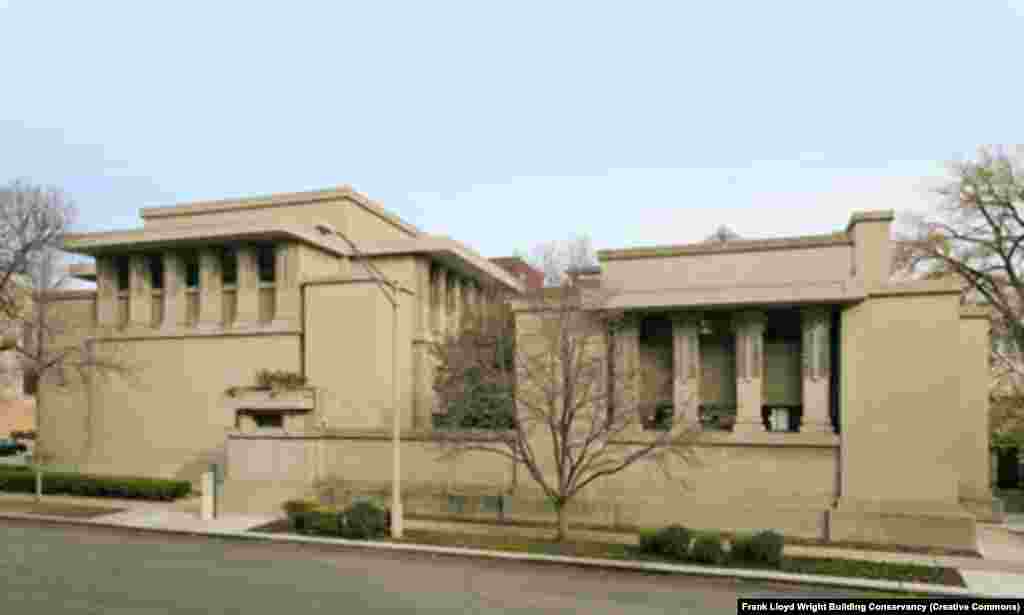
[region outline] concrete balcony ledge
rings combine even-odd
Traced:
[[[136,326],[129,326],[123,329],[116,329],[99,332],[94,339],[101,340],[134,341],[156,339],[176,339],[196,337],[224,337],[270,335],[301,335],[302,331],[301,327],[296,324],[286,323],[254,323],[248,326],[218,326],[210,328],[187,327],[183,326],[163,328]]]
[[[741,433],[722,431],[702,431],[697,442],[704,445],[735,446],[756,446],[838,448],[840,444],[839,436],[835,433],[807,432],[763,432]]]
[[[233,410],[288,411],[313,411],[316,406],[316,393],[315,389],[277,390],[270,390],[239,388],[227,397],[225,405]]]
[[[753,446],[776,447],[833,448],[839,448],[839,436],[833,433],[809,432],[736,432],[720,430],[706,430],[695,433],[695,443],[699,446]],[[612,441],[618,444],[646,444],[664,432],[649,430],[636,430]]]
[[[839,438],[837,434],[819,433],[775,433],[771,432],[738,434],[730,432],[701,432],[696,439],[696,446],[751,446],[776,447],[839,448]],[[339,440],[367,440],[390,441],[392,437],[389,429],[354,429],[321,429],[283,434],[229,432],[229,437],[258,437]],[[406,442],[432,442],[440,440],[440,435],[437,431],[420,429],[410,430],[402,430],[400,438]],[[613,443],[623,445],[636,445],[648,443],[654,437],[656,432],[640,432],[631,436],[613,440]],[[260,409],[243,403],[244,409]],[[479,433],[480,440],[487,440],[486,435]]]

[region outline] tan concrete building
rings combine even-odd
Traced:
[[[41,446],[56,459],[96,472],[194,478],[212,462],[226,463],[228,508],[273,510],[286,498],[316,494],[337,499],[390,492],[390,426],[394,410],[401,416],[406,514],[480,518],[553,519],[553,511],[519,469],[495,455],[441,462],[433,437],[434,400],[428,343],[458,326],[461,314],[482,308],[483,286],[522,291],[519,279],[454,240],[424,234],[348,188],[143,209],[143,229],[71,236],[67,250],[96,257],[95,271],[80,269],[78,275],[96,280],[97,290],[63,293],[58,309],[82,324],[63,344],[92,340],[90,349],[132,366],[132,376],[80,379],[56,372],[40,383]],[[631,324],[616,343],[620,359],[640,366],[639,394],[703,425],[697,452],[702,464],[686,470],[691,489],[679,490],[643,463],[587,489],[572,510],[574,522],[613,526],[654,526],[672,523],[727,530],[777,528],[795,536],[975,548],[975,519],[991,517],[987,440],[987,314],[960,305],[958,287],[944,282],[889,284],[891,212],[866,212],[853,215],[846,230],[823,236],[603,251],[598,269],[578,273],[579,283],[608,290],[611,307],[627,311]],[[309,387],[277,393],[247,389],[258,369],[300,371]],[[400,285],[396,327],[390,304],[339,234],[351,239],[377,270]]]

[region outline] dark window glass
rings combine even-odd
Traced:
[[[197,288],[199,285],[199,264],[197,255],[193,254],[190,254],[185,257],[185,269],[186,287],[193,288]]]
[[[257,260],[259,276],[259,282],[273,283],[275,281],[274,246],[259,246],[257,249]]]
[[[268,413],[263,413],[259,414],[254,414],[253,417],[258,428],[283,428],[283,415],[279,413],[270,414]]]
[[[115,260],[115,264],[118,290],[129,290],[130,286],[130,260],[128,256],[118,256]]]
[[[221,253],[222,284],[227,285],[236,285],[238,273],[237,260],[237,251],[231,248],[224,248]]]
[[[164,265],[163,258],[157,254],[149,257],[148,261],[149,267],[149,272],[151,283],[151,287],[154,289],[163,289],[164,273]]]

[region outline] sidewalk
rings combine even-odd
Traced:
[[[198,498],[171,503],[60,496],[45,496],[44,501],[124,509],[86,519],[47,516],[21,513],[0,513],[0,518],[35,519],[226,537],[254,538],[469,555],[558,562],[562,563],[676,572],[709,576],[726,576],[897,591],[914,591],[952,595],[981,595],[991,597],[1024,597],[1024,537],[1003,526],[979,524],[979,545],[984,558],[942,556],[793,545],[785,546],[785,554],[792,556],[834,558],[944,566],[958,569],[967,584],[967,589],[909,583],[801,575],[761,570],[745,570],[665,564],[638,563],[557,556],[547,556],[406,544],[374,543],[278,534],[255,533],[248,530],[278,519],[280,515],[223,515],[212,521],[200,520]],[[459,531],[492,533],[498,529],[480,524],[446,523],[408,519],[405,526],[410,529],[438,529],[449,525],[458,526]],[[633,540],[625,535],[608,532],[584,531],[580,538],[621,542]],[[527,536],[542,536],[549,533],[542,529],[502,526],[500,531]],[[26,495],[2,494],[0,500],[32,501],[33,497]]]

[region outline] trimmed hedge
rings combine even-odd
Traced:
[[[370,502],[358,502],[342,511],[328,507],[317,507],[308,502],[290,501],[283,506],[287,512],[292,529],[300,533],[308,533],[352,539],[373,539],[384,536],[390,527],[390,512]]]
[[[692,531],[680,525],[671,525],[655,531],[642,532],[640,536],[640,548],[644,552],[682,561],[688,559],[689,546],[693,535]]]
[[[781,565],[783,553],[784,539],[782,535],[773,531],[767,530],[751,535],[739,535],[733,540],[730,555],[731,559],[742,562],[773,567],[777,568]]]
[[[693,560],[700,563],[716,565],[724,563],[726,559],[726,554],[723,545],[721,536],[718,533],[710,532],[698,534],[694,542],[692,548],[691,556]]]
[[[95,497],[115,497],[119,498],[168,501],[187,496],[192,492],[192,484],[188,481],[157,479],[153,478],[101,476],[61,472],[43,472],[43,493]],[[18,493],[36,493],[35,472],[26,472],[25,469],[0,468],[0,491]]]

